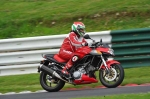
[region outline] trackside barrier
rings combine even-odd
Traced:
[[[53,54],[58,52],[63,40],[67,35],[68,34],[65,34],[61,35],[42,36],[34,37],[20,38],[8,39],[4,39],[0,40],[0,76],[10,75],[23,74],[35,73],[37,72],[37,68],[39,64],[40,60],[42,60],[42,54]],[[115,59],[121,62],[122,66],[125,68],[135,67],[144,66],[150,66],[150,61],[149,63],[150,55],[150,28],[143,28],[139,29],[121,30],[110,31],[92,32],[86,33],[90,35],[90,37],[98,41],[102,38],[104,43],[108,43],[111,45],[115,52]],[[88,42],[92,42],[89,39]]]
[[[112,39],[112,47],[114,50],[116,55],[115,59],[121,62],[121,63],[125,68],[132,67],[146,66],[150,66],[150,60],[149,62],[150,58],[150,28],[142,28],[140,29],[125,30],[121,30],[111,31]]]
[[[67,35],[68,34],[64,34],[62,35],[41,36],[35,37],[20,38],[8,39],[4,39],[0,40],[0,76],[9,75],[21,74],[36,73],[37,71],[37,67],[38,67],[40,62],[43,58],[42,59],[42,54],[53,54],[58,52],[63,40]],[[100,32],[90,32],[86,34],[88,34],[94,39],[99,41],[100,39],[101,37],[105,43],[110,43],[112,38],[110,34],[110,31],[102,31]],[[91,42],[91,40],[88,40],[88,42]]]

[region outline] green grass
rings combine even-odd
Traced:
[[[26,90],[32,91],[43,90],[40,85],[39,80],[39,74],[37,73],[35,74],[18,75],[10,76],[1,76],[0,79],[0,93],[13,92],[28,91]],[[150,72],[150,67],[141,67],[137,68],[131,68],[125,69],[125,77],[123,83],[121,85],[123,86],[127,84],[133,83],[140,84],[146,83],[150,83],[150,74],[149,70]],[[93,88],[98,86],[102,86],[100,82],[98,83],[88,84],[84,85],[80,85],[74,86],[70,84],[66,84],[64,88],[61,90],[65,90],[69,88],[76,88],[87,87],[91,87]]]
[[[75,98],[70,98],[73,99],[149,99],[150,95],[150,93],[139,93],[137,94],[127,94],[113,95],[101,96],[89,97]]]
[[[0,5],[0,39],[9,38],[36,36],[50,35],[61,34],[65,34],[69,32],[72,24],[75,21],[79,21],[81,18],[81,21],[85,23],[86,27],[86,31],[89,32],[108,30],[128,29],[135,28],[142,28],[149,27],[150,21],[150,1],[148,0],[112,0],[92,0],[94,1],[88,0],[1,0]],[[51,23],[55,22],[55,24]]]

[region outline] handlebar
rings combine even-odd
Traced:
[[[90,37],[87,33],[85,36],[84,34],[84,38],[86,39],[90,39],[94,42],[92,44],[91,47],[94,48],[95,48],[99,46],[107,47],[108,49],[109,45],[108,44],[102,43],[102,39],[101,38],[99,42],[95,42],[96,41],[90,38]]]
[[[96,48],[101,45],[100,44],[99,42],[93,42],[90,47],[95,48]]]
[[[93,42],[91,46],[91,48],[96,48],[100,46],[103,47],[110,48],[110,46],[108,44],[100,42]]]

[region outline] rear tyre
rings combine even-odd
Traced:
[[[100,80],[103,85],[108,88],[114,88],[120,85],[122,82],[124,78],[124,71],[123,67],[119,64],[112,64],[110,70],[111,74],[110,72],[110,76],[109,74],[106,74],[106,70],[102,69],[100,70],[99,75]]]
[[[64,87],[65,83],[65,82],[55,77],[44,72],[41,72],[40,77],[40,83],[43,89],[44,89],[49,92],[55,92],[60,90]]]

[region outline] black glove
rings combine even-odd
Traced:
[[[93,41],[92,46],[98,46],[99,44],[99,42],[94,42]]]
[[[86,42],[84,42],[80,45],[84,46],[88,46],[88,43]]]
[[[95,46],[96,42],[94,42],[93,41],[92,46]]]

